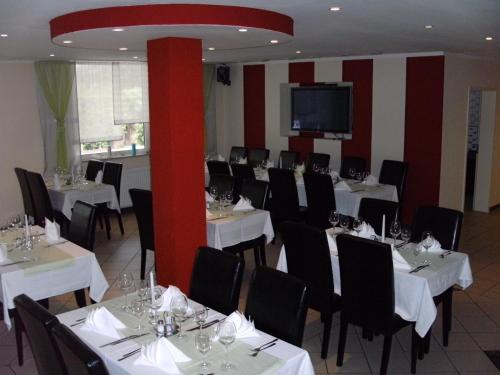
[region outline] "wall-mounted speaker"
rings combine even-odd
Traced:
[[[221,65],[217,67],[217,82],[221,82],[222,84],[230,86],[229,85],[231,84],[230,77],[230,67],[226,65]]]

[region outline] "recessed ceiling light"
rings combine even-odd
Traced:
[[[8,34],[0,34],[0,37],[4,38],[8,37]]]
[[[277,40],[273,40],[275,39],[271,40],[270,41],[271,44],[276,44],[280,42]]]
[[[238,31],[241,32],[246,32],[249,30],[245,28],[239,28]]]
[[[117,32],[121,32],[125,30],[126,29],[120,28],[113,28],[112,31]]]
[[[338,6],[333,6],[328,9],[332,12],[337,12],[341,10],[342,9]]]
[[[298,50],[294,53],[299,54],[303,53],[302,52],[301,50]]]
[[[205,62],[207,60],[204,58],[202,58],[202,62]]]
[[[49,54],[50,57],[54,57],[56,55],[52,54]]]
[[[433,27],[433,25],[425,25],[425,29],[432,29]]]
[[[120,47],[119,50],[122,51],[126,51],[129,49],[126,47]]]
[[[138,56],[133,56],[133,59],[138,59]]]
[[[216,49],[213,47],[209,47],[208,49],[209,51],[213,51]]]
[[[74,43],[70,40],[65,40],[64,39],[63,44],[69,44]]]
[[[485,40],[490,41],[494,40],[493,39],[493,37],[489,36],[485,37]]]

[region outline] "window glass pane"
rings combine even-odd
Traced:
[[[147,64],[143,63],[123,62],[113,62],[113,77],[114,123],[118,125],[149,122],[148,85],[147,68]]]

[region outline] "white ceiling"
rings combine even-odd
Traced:
[[[137,56],[141,59],[145,58],[145,39],[151,36],[187,35],[203,37],[205,49],[214,44],[218,50],[212,51],[205,50],[203,54],[207,62],[261,61],[278,59],[369,55],[385,53],[404,53],[440,51],[470,55],[500,60],[500,0],[231,0],[180,0],[169,2],[164,1],[98,0],[0,0],[0,33],[8,34],[8,38],[0,38],[0,60],[50,59],[49,54],[55,54],[55,58],[69,59],[112,60],[127,60]],[[102,50],[87,48],[69,48],[56,45],[50,40],[49,21],[60,15],[80,10],[121,5],[154,4],[159,3],[201,3],[246,6],[276,11],[294,18],[295,37],[291,38],[280,37],[284,43],[269,45],[269,34],[262,30],[249,30],[247,34],[221,27],[181,28],[163,27],[153,29],[130,28],[121,33],[112,33],[109,29],[86,32],[81,47],[106,48],[116,42],[115,50]],[[341,6],[341,12],[329,12],[330,6]],[[122,46],[129,47],[130,51],[117,51]],[[493,41],[485,41],[486,36],[494,37]],[[433,29],[425,29],[424,25],[433,25]],[[301,55],[296,54],[297,49],[302,51]]]

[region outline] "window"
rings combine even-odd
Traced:
[[[120,156],[149,152],[149,126],[147,64],[131,62],[82,62],[76,64],[76,80],[81,151],[82,157],[105,155],[110,154]]]

